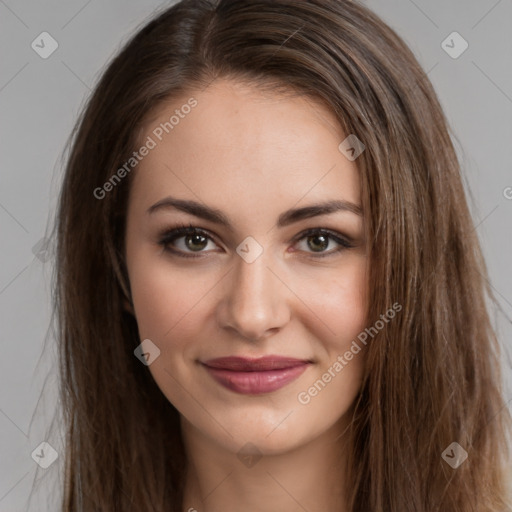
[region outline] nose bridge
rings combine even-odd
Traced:
[[[268,331],[282,327],[289,317],[288,313],[284,287],[269,268],[273,266],[270,255],[264,252],[251,263],[240,257],[235,261],[235,267],[230,274],[229,283],[222,301],[220,321],[223,327],[235,329],[242,336],[254,340],[264,337]]]

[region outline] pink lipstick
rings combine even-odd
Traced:
[[[259,394],[268,393],[279,389],[300,376],[307,368],[311,361],[279,356],[266,356],[254,359],[239,357],[225,357],[208,360],[202,364],[210,374],[218,383],[235,392],[243,394]]]

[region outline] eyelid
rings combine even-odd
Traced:
[[[209,239],[218,245],[217,237],[208,230],[190,223],[188,224],[180,224],[170,229],[165,230],[159,237],[158,241],[159,245],[162,245],[164,250],[180,257],[189,258],[200,258],[213,251],[184,252],[170,247],[171,243],[180,238],[193,234],[199,234]],[[320,258],[332,256],[348,249],[355,247],[355,242],[348,236],[327,228],[316,227],[303,230],[289,241],[295,244],[309,236],[320,235],[325,235],[331,240],[338,244],[339,248],[324,252],[318,252],[296,251],[297,252],[305,252],[306,257]]]
[[[349,236],[343,234],[328,228],[324,228],[317,227],[304,230],[294,237],[291,241],[296,242],[308,236],[312,236],[317,234],[324,235],[322,234],[328,235],[335,240],[339,240],[338,244],[339,243],[343,243],[348,246],[353,246],[354,242]]]
[[[173,254],[187,258],[199,258],[211,251],[201,251],[197,253],[191,252],[186,252],[176,249],[170,247],[171,243],[180,238],[182,238],[192,234],[200,234],[213,241],[218,246],[217,237],[207,230],[199,227],[191,223],[188,224],[180,224],[170,229],[165,230],[158,238],[158,244],[163,247],[164,252],[169,252]]]

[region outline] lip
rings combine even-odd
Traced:
[[[278,390],[297,378],[304,372],[312,361],[279,356],[266,356],[254,359],[239,357],[225,357],[208,360],[202,364],[213,378],[224,387],[241,394],[262,394]]]

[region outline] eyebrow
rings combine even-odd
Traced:
[[[359,216],[363,216],[362,208],[357,204],[344,200],[333,200],[325,202],[294,209],[290,209],[282,213],[279,217],[277,223],[277,227],[281,228],[302,220],[322,215],[330,214],[341,211],[350,212]],[[230,229],[232,229],[231,223],[226,215],[218,209],[211,208],[193,200],[184,200],[171,197],[167,197],[152,205],[147,211],[148,214],[152,214],[158,211],[170,209],[176,209]]]

